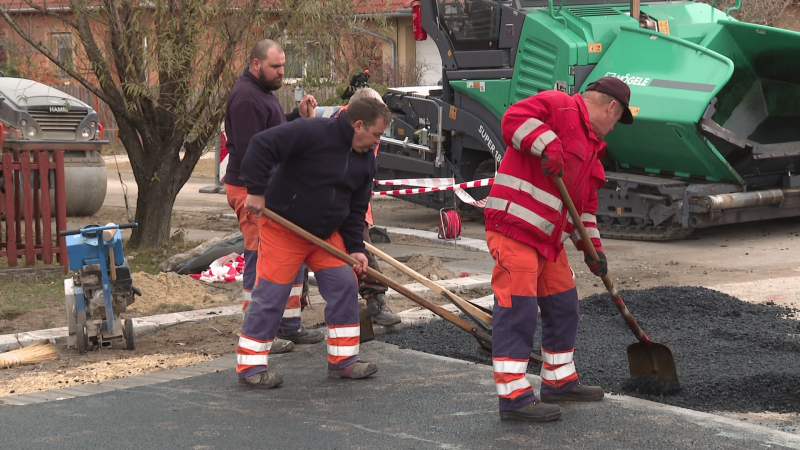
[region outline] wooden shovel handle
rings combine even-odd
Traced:
[[[418,281],[422,284],[438,294],[447,296],[466,310],[474,317],[488,324],[492,324],[492,316],[481,310],[469,302],[463,299],[415,271],[369,243],[365,242],[366,249],[402,272]]]
[[[383,284],[390,287],[421,306],[431,311],[471,334],[475,335],[476,331],[476,327],[447,310],[429,301],[407,289],[402,285],[381,273],[373,269],[368,267],[366,273]],[[359,262],[341,250],[308,232],[275,213],[265,208],[262,213],[270,219],[275,221],[289,230],[352,266],[360,264]]]
[[[573,226],[576,227],[584,243],[584,247],[591,258],[595,260],[599,260],[599,257],[577,211],[566,187],[561,177],[553,177],[563,202],[567,207],[570,215],[573,221]],[[630,313],[616,289],[610,276],[607,274],[601,277],[606,288],[620,313],[631,330],[639,341],[649,344],[652,344],[647,336]]]

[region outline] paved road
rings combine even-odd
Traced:
[[[325,373],[325,345],[306,346],[298,351],[272,358],[272,368],[287,376],[282,388],[257,392],[236,385],[232,356],[217,361],[219,371],[193,377],[34,405],[0,407],[3,449],[117,448],[122,449],[242,449],[246,448],[301,449],[511,449],[536,447],[552,449],[723,449],[800,448],[800,437],[731,420],[620,396],[611,396],[599,403],[567,405],[562,420],[542,425],[499,421],[490,368],[415,352],[374,341],[363,345],[362,358],[379,363],[380,371],[371,380],[327,380]],[[154,381],[167,379],[170,373],[161,373]],[[130,386],[138,384],[136,378],[127,379]]]

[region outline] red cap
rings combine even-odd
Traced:
[[[602,77],[588,85],[585,91],[589,91],[594,90],[611,96],[619,102],[625,108],[619,122],[623,124],[633,124],[633,116],[629,108],[630,94],[630,89],[626,83],[614,77]]]

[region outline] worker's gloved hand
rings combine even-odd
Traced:
[[[605,254],[601,251],[597,250],[599,260],[593,260],[587,251],[585,254],[585,258],[584,260],[591,272],[596,276],[601,277],[607,275],[608,271],[607,260]]]
[[[563,176],[563,161],[562,152],[558,151],[550,151],[549,145],[542,153],[542,170],[545,175],[550,177]]]

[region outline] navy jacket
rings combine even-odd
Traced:
[[[266,207],[318,237],[326,240],[338,229],[344,240],[347,252],[364,252],[363,235],[365,215],[371,195],[373,179],[377,168],[374,152],[358,153],[350,149],[355,130],[343,114],[336,118],[313,118],[295,121],[258,133],[252,138],[241,168],[248,194],[256,195],[264,194]],[[274,172],[270,178],[269,173],[274,168]]]
[[[257,133],[300,117],[298,108],[294,109],[292,113],[285,114],[277,98],[270,91],[265,89],[259,80],[246,68],[237,80],[229,95],[226,105],[225,124],[225,131],[227,140],[228,164],[224,179],[225,183],[237,186],[245,186],[244,181],[240,176],[241,163],[247,150],[251,138]]]

